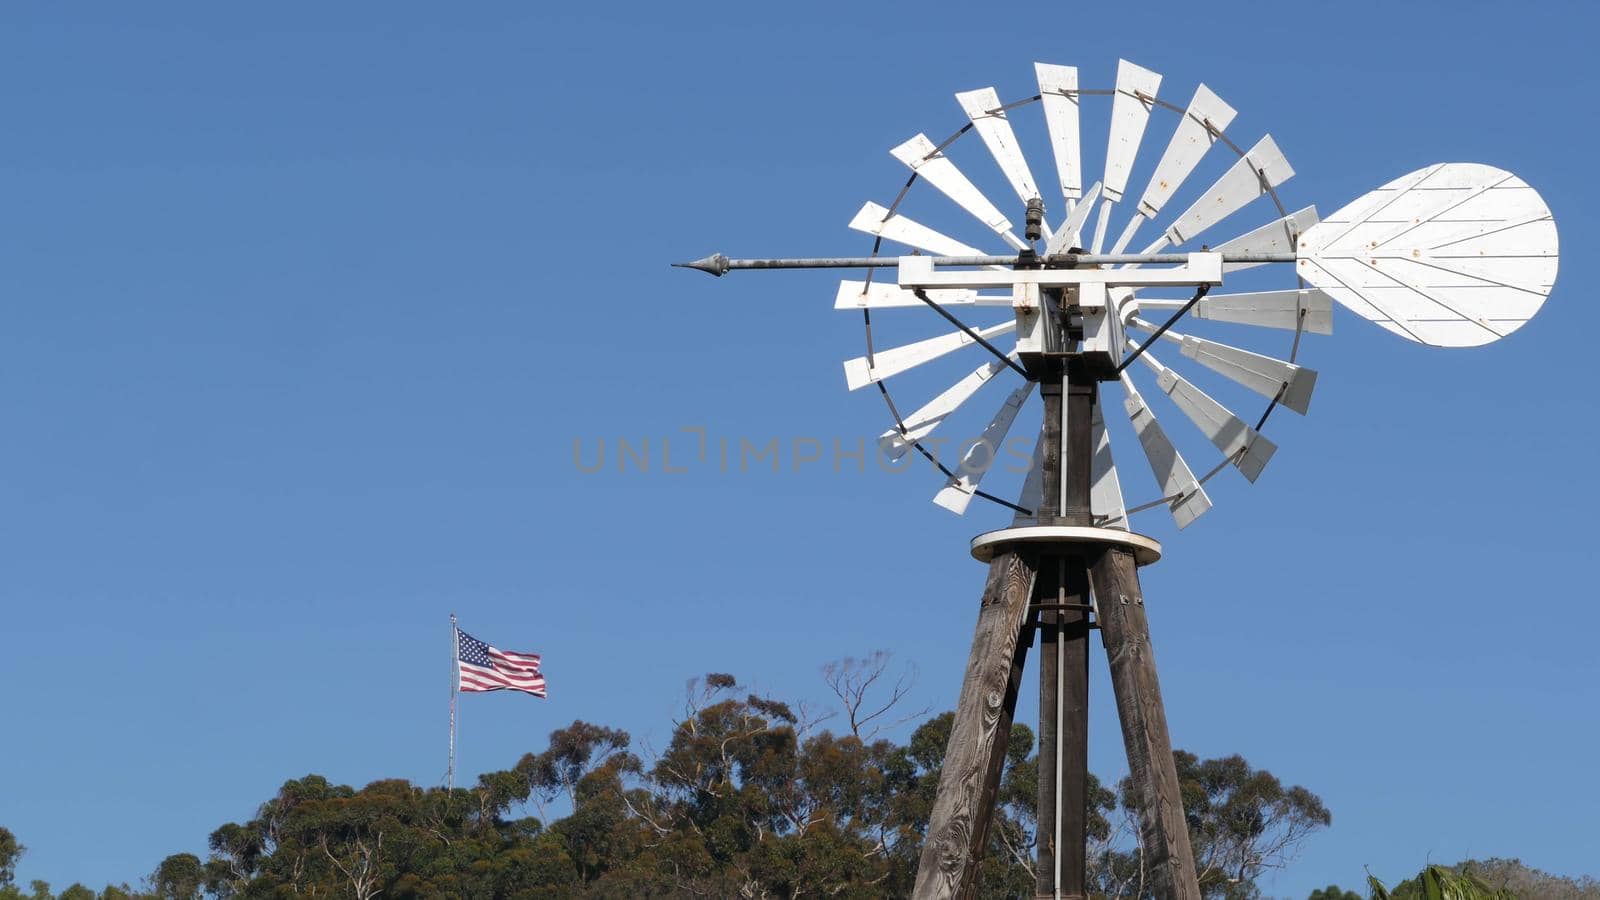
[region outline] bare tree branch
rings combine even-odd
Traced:
[[[915,682],[917,672],[913,663],[905,665],[895,678],[886,698],[880,699],[874,695],[874,687],[886,676],[893,655],[886,650],[878,650],[863,658],[848,657],[825,664],[822,671],[825,682],[841,703],[852,734],[865,742],[873,739],[883,730],[893,728],[910,720],[926,716],[931,706],[910,712],[891,721],[880,721],[904,699]]]

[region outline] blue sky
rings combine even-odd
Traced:
[[[1586,246],[1594,239],[1592,9],[1578,3],[1440,3],[1067,5],[984,10],[972,5],[548,4],[6,7],[0,32],[0,602],[5,610],[0,817],[30,848],[21,879],[133,881],[307,771],[358,784],[383,776],[443,779],[451,610],[480,638],[545,653],[552,699],[476,695],[462,701],[461,775],[505,766],[575,717],[617,725],[660,747],[690,676],[724,670],[779,696],[825,701],[821,663],[881,648],[918,667],[917,704],[952,705],[984,572],[964,554],[969,536],[1007,519],[981,506],[959,520],[928,504],[934,478],[783,464],[782,471],[659,470],[660,441],[686,452],[700,426],[715,440],[869,439],[886,425],[880,401],[845,391],[838,361],[860,353],[859,320],[833,312],[834,277],[818,272],[709,279],[665,264],[706,254],[864,253],[846,224],[865,199],[888,202],[905,178],[886,150],[920,130],[941,137],[961,124],[951,92],[993,84],[1008,98],[1030,93],[1034,60],[1079,65],[1086,83],[1109,84],[1119,55],[1161,72],[1176,103],[1202,79],[1241,111],[1230,135],[1272,134],[1297,169],[1284,201],[1330,211],[1384,181],[1434,161],[1476,160],[1514,170],[1544,193],[1568,250],[1556,293],[1539,318],[1498,345],[1457,352],[1415,347],[1346,314],[1301,357],[1323,374],[1310,417],[1274,416],[1279,455],[1257,485],[1219,475],[1214,510],[1180,537],[1157,513],[1136,524],[1167,544],[1167,559],[1144,573],[1175,741],[1204,756],[1235,752],[1323,795],[1335,819],[1267,889],[1282,896],[1472,855],[1514,856],[1559,873],[1595,871],[1598,610],[1588,578],[1596,432]],[[579,472],[572,448],[650,438],[658,455],[652,472]],[[1113,707],[1096,657],[1092,764],[1105,777],[1123,767]],[[1130,500],[1146,487],[1129,450]]]

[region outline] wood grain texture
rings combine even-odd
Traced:
[[[1041,500],[1034,517],[1041,523],[1053,522],[1061,513],[1061,479],[1063,470],[1062,419],[1064,396],[1059,374],[1059,367],[1046,370],[1045,380],[1040,382],[1043,415],[1041,435]]]
[[[1103,551],[1091,567],[1091,579],[1132,779],[1136,786],[1146,867],[1156,897],[1177,900],[1201,900],[1151,642],[1143,599],[1132,553],[1119,547]]]
[[[1098,385],[1075,366],[1070,369],[1071,378],[1065,393],[1066,416],[1062,468],[1065,503],[1060,512],[1065,525],[1092,525],[1091,497],[1093,444],[1092,431],[1093,407],[1097,401]]]
[[[997,555],[990,564],[974,636],[926,838],[920,856],[913,897],[922,900],[964,897],[971,893],[982,854],[1004,760],[1027,645],[1020,640],[1036,578],[1034,564],[1017,554],[1008,552]]]

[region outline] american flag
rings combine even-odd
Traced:
[[[477,692],[507,689],[525,692],[540,698],[546,697],[545,680],[540,671],[540,655],[499,650],[457,629],[458,688],[464,692]]]

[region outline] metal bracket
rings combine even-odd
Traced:
[[[1027,608],[1030,615],[1025,627],[1030,630],[1036,632],[1046,627],[1059,627],[1063,625],[1081,626],[1090,631],[1100,629],[1096,610],[1092,604],[1046,603],[1048,604],[1032,604]],[[1047,611],[1077,611],[1085,613],[1085,618],[1079,622],[1061,623],[1047,623],[1035,614]],[[1032,646],[1032,639],[1030,635],[1029,645]]]

